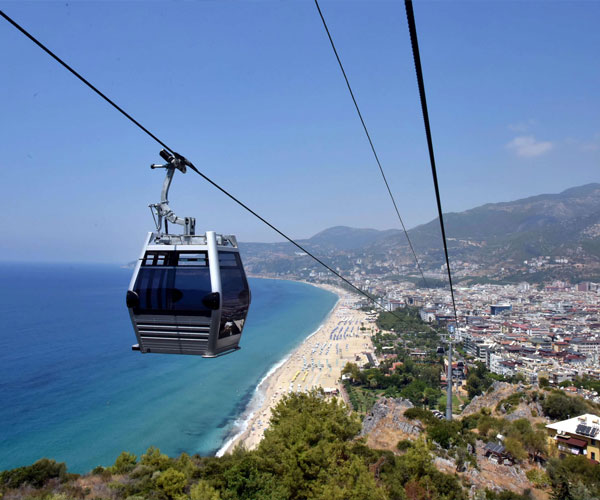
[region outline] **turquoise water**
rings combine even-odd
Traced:
[[[49,265],[0,264],[0,470],[28,464],[44,456],[67,462],[70,472],[87,472],[97,465],[110,465],[121,451],[126,450],[139,454],[152,444],[171,456],[184,452],[208,455],[217,451],[231,434],[235,421],[242,413],[260,380],[272,367],[321,324],[338,299],[334,294],[302,283],[274,280],[251,279],[252,304],[239,351],[216,359],[182,356],[142,354],[129,350],[135,340],[124,299],[131,271],[116,267],[96,265]]]

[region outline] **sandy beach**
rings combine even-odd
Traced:
[[[320,387],[327,391],[339,389],[341,372],[348,361],[355,362],[358,355],[361,363],[366,362],[366,352],[372,352],[371,335],[371,328],[375,328],[374,324],[367,321],[365,312],[352,308],[361,298],[342,289],[327,285],[317,285],[339,295],[339,301],[318,331],[310,336],[290,354],[284,362],[261,382],[255,395],[249,406],[252,415],[246,415],[246,428],[226,444],[219,452],[218,456],[230,452],[237,444],[242,444],[248,449],[256,448],[270,422],[271,410],[285,394],[292,392],[304,392]],[[362,325],[366,330],[360,331]]]

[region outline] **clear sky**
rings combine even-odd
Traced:
[[[312,0],[237,2],[0,2],[0,7],[201,170],[293,237],[302,238],[334,225],[385,229],[399,226]],[[457,212],[488,202],[505,201],[600,181],[600,2],[415,2],[415,11],[444,209]],[[148,164],[159,161],[159,146],[116,112],[5,21],[0,20],[0,140],[3,201],[1,260],[60,260],[125,262],[135,259],[152,221],[148,204],[158,201],[164,171],[150,171]],[[404,8],[402,1],[322,1],[321,5],[408,228],[435,218],[436,210]],[[243,241],[278,241],[279,237],[193,173],[176,176],[169,199],[178,216],[196,216],[199,233],[207,229],[236,234]]]

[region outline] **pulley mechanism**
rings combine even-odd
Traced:
[[[162,165],[160,164],[151,164],[150,169],[165,168],[167,171],[166,176],[163,184],[160,203],[150,205],[155,222],[157,233],[159,236],[162,234],[163,218],[165,222],[165,234],[168,234],[168,226],[167,221],[184,227],[183,236],[191,236],[195,235],[195,218],[191,217],[178,217],[169,206],[168,195],[170,186],[176,169],[185,174],[187,170],[187,166],[193,165],[184,157],[175,153],[174,155],[163,149],[159,154],[167,163]]]

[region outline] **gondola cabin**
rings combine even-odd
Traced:
[[[249,288],[235,237],[220,235],[208,230],[205,235],[178,235],[155,233],[149,234],[131,280],[126,300],[138,343],[131,348],[146,353],[185,354],[213,357],[237,350],[251,300]]]

